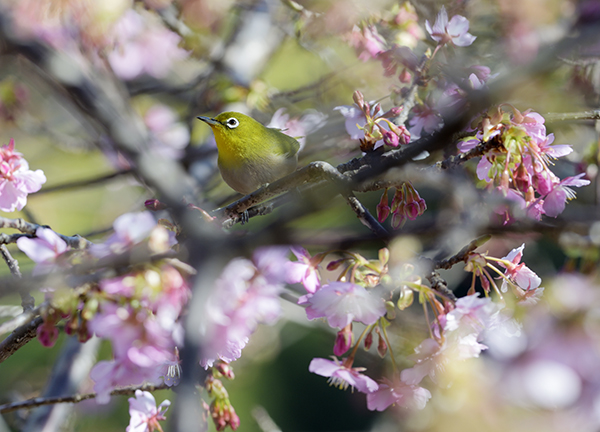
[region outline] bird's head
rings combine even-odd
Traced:
[[[246,136],[247,137],[259,134],[264,127],[259,123],[250,117],[241,113],[229,111],[230,112],[224,112],[213,118],[202,116],[196,117],[200,120],[208,124],[212,129],[218,145],[220,141],[226,141],[234,140],[238,137]]]

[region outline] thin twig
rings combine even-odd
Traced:
[[[38,406],[62,403],[78,403],[86,400],[95,398],[98,393],[86,393],[86,394],[67,396],[44,398],[34,398],[19,402],[17,402],[0,405],[0,413],[4,413],[14,411],[20,409],[30,409]],[[140,386],[132,386],[115,389],[110,394],[111,396],[118,395],[126,395],[135,394],[136,390],[152,392],[169,388],[166,384],[155,385],[149,384],[145,384]]]

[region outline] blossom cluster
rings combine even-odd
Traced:
[[[294,251],[299,261],[289,263],[291,283],[302,283],[308,293],[298,301],[306,307],[307,319],[324,318],[331,327],[339,329],[333,348],[334,359],[314,358],[309,365],[310,372],[327,377],[331,385],[344,389],[351,387],[367,394],[367,405],[370,410],[383,411],[391,405],[408,409],[422,409],[432,394],[419,384],[428,375],[435,382],[437,374],[450,362],[476,357],[487,347],[481,341],[487,331],[498,330],[509,336],[519,335],[519,326],[500,305],[487,296],[482,298],[474,291],[454,302],[425,284],[410,265],[406,266],[399,279],[391,282],[387,266],[389,255],[388,249],[382,249],[378,260],[368,260],[357,254],[349,253],[344,257],[330,262],[327,266],[328,270],[337,270],[345,264],[338,281],[322,284],[317,270],[327,254],[311,256],[306,251],[297,247]],[[397,308],[402,311],[413,302],[413,292],[418,293],[420,302],[427,302],[433,309],[437,317],[431,324],[431,336],[415,348],[415,354],[411,356],[414,366],[401,371],[397,370],[386,329],[396,314],[392,312],[394,292],[398,292]],[[491,262],[496,262],[505,269],[505,273],[490,264],[503,278],[503,286],[497,293],[506,292],[509,284],[518,298],[539,298],[543,290],[540,278],[524,264],[520,262],[524,245],[500,259],[485,256]],[[366,368],[354,367],[356,350],[362,341],[368,350],[373,342],[373,331],[379,335],[378,354],[383,357],[389,352],[395,369],[390,377],[381,377],[378,382],[364,374]],[[361,336],[364,340],[355,341],[352,331],[352,323],[362,323],[367,327]],[[469,258],[465,270],[474,271]],[[346,358],[338,359],[354,346]],[[480,269],[479,274],[490,275]],[[389,289],[381,291],[382,286]]]
[[[386,188],[376,209],[379,222],[384,222],[391,213],[392,216],[392,228],[397,229],[403,226],[407,220],[414,220],[419,216],[423,214],[427,207],[425,201],[419,194],[409,181],[402,183],[402,186],[397,188],[392,200],[391,207],[388,203],[388,189]]]
[[[287,248],[268,248],[256,250],[251,260],[240,258],[233,259],[224,269],[211,294],[205,303],[200,331],[201,343],[201,365],[208,369],[218,360],[228,363],[239,358],[250,337],[259,323],[272,324],[279,318],[281,311],[279,300],[286,279],[285,266],[289,260]]]
[[[23,158],[21,153],[15,151],[14,146],[14,140],[10,139],[9,144],[0,147],[0,210],[7,212],[11,212],[23,209],[27,202],[27,195],[39,191],[46,180],[44,173],[39,169],[35,171],[30,170],[28,162]]]
[[[531,218],[539,220],[543,214],[554,218],[563,212],[567,201],[575,197],[575,192],[570,188],[589,185],[589,180],[583,179],[584,173],[562,179],[556,176],[551,169],[553,160],[567,155],[573,151],[570,145],[553,145],[554,135],[546,133],[545,120],[540,114],[528,110],[523,113],[511,106],[512,113],[501,111],[500,106],[481,116],[471,136],[464,138],[458,147],[460,151],[466,152],[481,144],[489,143],[494,144],[482,156],[477,166],[477,176],[490,188],[495,188],[508,200],[513,202]],[[511,213],[507,208],[498,208],[497,213],[503,216],[505,222],[510,221]]]
[[[394,107],[385,112],[379,103],[370,103],[364,100],[364,97],[361,92],[357,90],[353,95],[354,105],[346,106],[339,106],[333,109],[339,110],[345,118],[346,129],[352,139],[356,139],[360,141],[360,149],[364,152],[370,152],[380,147],[384,144],[393,147],[397,147],[401,144],[407,144],[410,140],[410,134],[406,128],[402,125],[398,126],[392,120],[400,114],[402,107]]]

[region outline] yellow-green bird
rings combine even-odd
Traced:
[[[249,116],[236,112],[224,112],[212,118],[202,116],[196,117],[205,122],[211,127],[215,137],[218,151],[218,164],[222,177],[229,186],[238,192],[246,195],[266,184],[270,183],[295,171],[297,165],[298,153],[300,146],[297,140],[283,133],[278,129],[266,127]]]

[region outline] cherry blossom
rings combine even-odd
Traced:
[[[355,48],[360,60],[365,61],[377,58],[377,55],[385,51],[385,40],[378,32],[375,26],[371,25],[367,25],[361,28],[355,25],[349,37],[350,44]]]
[[[149,108],[144,117],[144,121],[155,138],[156,142],[153,148],[159,154],[171,158],[179,158],[183,156],[183,149],[190,143],[190,136],[188,128],[179,119],[175,112],[167,106],[162,104],[157,104]]]
[[[443,121],[438,112],[426,105],[418,105],[413,110],[413,115],[409,121],[409,130],[413,141],[420,138],[424,132],[428,134],[440,129],[443,125]]]
[[[318,270],[317,272],[318,265],[321,259],[318,257],[311,257],[306,249],[299,247],[292,247],[291,250],[298,260],[294,262],[289,262],[286,267],[287,281],[289,283],[302,283],[307,292],[312,293],[316,292],[320,285],[320,280]]]
[[[326,318],[330,326],[342,328],[354,321],[359,321],[367,325],[373,324],[382,316],[386,313],[386,309],[383,300],[370,292],[363,287],[352,283],[335,281],[323,286],[306,300],[307,306],[306,313],[309,320],[320,318]]]
[[[559,183],[554,186],[544,199],[543,208],[545,214],[551,217],[556,217],[563,212],[567,201],[575,197],[575,192],[568,186],[579,187],[589,185],[590,181],[582,178],[586,173],[582,173],[573,177],[567,177]]]
[[[0,210],[6,212],[12,212],[16,210],[20,210],[27,204],[27,194],[39,191],[46,180],[44,173],[40,170],[33,171],[29,169],[28,162],[22,158],[22,154],[14,151],[14,140],[10,139],[9,144],[0,148]]]
[[[177,317],[160,308],[156,315],[145,309],[135,310],[131,307],[120,306],[112,302],[104,302],[101,310],[89,323],[89,329],[98,336],[110,340],[113,348],[114,361],[102,361],[95,365],[90,374],[95,383],[94,389],[98,394],[98,403],[108,403],[110,391],[117,386],[128,385],[138,385],[144,382],[160,383],[160,376],[164,376],[165,365],[172,364],[174,360],[175,344],[182,344],[180,325],[175,321]]]
[[[34,273],[39,274],[46,273],[52,270],[57,260],[64,253],[70,249],[65,241],[57,234],[49,228],[37,228],[35,237],[20,237],[17,241],[17,246],[32,260],[37,263]]]
[[[355,105],[342,105],[334,108],[334,110],[338,110],[345,119],[345,128],[351,139],[356,140],[363,139],[365,135],[364,130],[360,129],[365,126],[367,122],[365,115],[359,107]],[[377,111],[372,113],[374,117],[383,114],[383,110],[379,107]]]
[[[153,235],[163,241],[151,242],[152,246],[157,244],[158,248],[153,248],[155,252],[163,252],[176,243],[174,233],[167,232],[166,228],[158,225],[151,212],[146,211],[137,213],[127,213],[120,216],[113,223],[114,232],[103,244],[94,244],[90,249],[93,255],[100,258],[113,254],[120,254]]]
[[[258,249],[253,256],[253,260],[238,258],[231,261],[223,270],[221,277],[216,281],[215,286],[205,304],[205,310],[200,328],[201,343],[201,365],[208,369],[218,359],[228,363],[238,359],[250,336],[256,329],[259,323],[271,324],[279,318],[281,311],[279,296],[286,278],[287,254],[289,253],[287,248],[276,247]]]
[[[527,291],[535,289],[539,287],[541,283],[541,278],[524,264],[520,262],[522,258],[525,245],[524,243],[518,248],[514,249],[499,262],[506,270],[505,275],[515,282],[517,286]],[[506,292],[508,284],[504,278],[501,288],[502,292]]]
[[[451,43],[456,46],[464,47],[472,44],[476,38],[476,37],[468,33],[469,25],[468,19],[459,15],[453,16],[448,22],[448,16],[444,6],[443,5],[440,11],[432,28],[428,20],[426,22],[426,28],[428,32],[434,40],[442,45],[449,43]]]
[[[187,52],[178,46],[181,39],[179,35],[169,30],[156,21],[148,14],[142,15],[130,8],[114,26],[114,31],[116,42],[116,48],[108,54],[108,60],[116,75],[123,79],[128,80],[135,78],[143,74],[147,74],[159,79],[166,77],[175,61],[180,60],[188,56]]]
[[[384,378],[377,391],[367,394],[367,406],[370,411],[383,411],[392,405],[410,410],[420,410],[424,408],[427,402],[431,397],[431,393],[426,389],[413,384],[408,384],[397,378],[393,381]]]
[[[164,400],[157,408],[155,399],[152,394],[146,391],[136,390],[135,394],[135,398],[129,398],[129,403],[130,423],[126,430],[128,432],[152,432],[156,430],[162,432],[162,428],[158,422],[166,419],[165,414],[170,404],[170,400]]]
[[[333,361],[321,358],[314,358],[309,365],[309,371],[318,375],[329,377],[329,383],[341,389],[347,389],[349,386],[367,394],[376,391],[379,387],[377,383],[367,376],[361,374],[366,368],[354,368],[347,366],[336,358]]]

